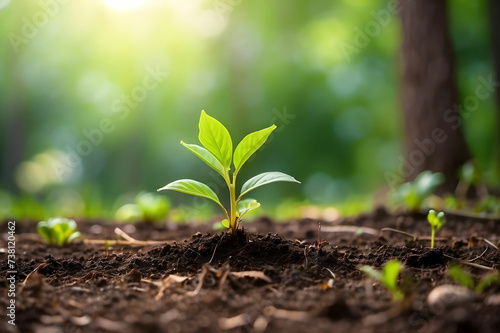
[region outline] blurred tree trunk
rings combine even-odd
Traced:
[[[405,145],[406,153],[400,172],[405,179],[411,180],[422,171],[442,172],[447,180],[441,189],[453,191],[458,181],[457,176],[457,169],[471,157],[463,135],[459,113],[459,102],[452,45],[448,27],[446,0],[400,0],[400,13],[402,25],[402,88],[401,93],[404,116]]]
[[[489,18],[490,28],[490,35],[493,58],[495,80],[497,83],[500,79],[500,1],[496,0],[489,0],[488,3]],[[500,89],[496,89],[497,111],[497,129],[500,129]],[[497,173],[500,168],[500,134],[497,130],[497,150],[496,155],[498,168],[497,169]]]

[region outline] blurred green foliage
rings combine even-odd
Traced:
[[[118,209],[115,214],[115,219],[119,221],[126,222],[141,221],[153,223],[154,222],[158,222],[164,219],[168,214],[170,207],[168,199],[164,196],[159,195],[155,193],[141,192],[135,197],[135,203],[129,203],[125,204]]]
[[[190,154],[177,142],[196,142],[197,131],[192,128],[202,108],[225,123],[237,142],[248,132],[276,123],[278,127],[262,150],[241,174],[241,179],[266,170],[282,170],[303,181],[303,186],[279,186],[259,191],[263,201],[283,205],[269,209],[269,213],[283,212],[293,204],[344,207],[348,211],[369,206],[364,198],[384,183],[384,172],[396,170],[401,149],[401,117],[398,102],[398,52],[401,36],[397,16],[388,14],[389,3],[381,0],[304,1],[300,2],[231,0],[210,1],[160,0],[17,1],[0,0],[0,167],[0,217],[37,218],[60,215],[67,216],[112,217],[115,211],[141,191],[153,191],[157,186],[191,174],[198,180],[218,187],[221,200],[227,200],[226,191],[205,166],[192,160]],[[478,76],[488,77],[492,72],[488,32],[486,1],[449,1],[450,20],[457,56],[459,86],[462,97],[475,93]],[[493,97],[481,103],[479,110],[466,120],[466,135],[486,179],[491,183],[499,179],[494,173],[495,110]],[[174,219],[183,220],[211,210],[209,206],[195,202],[196,210],[172,211]],[[181,195],[171,194],[172,205],[194,205]]]

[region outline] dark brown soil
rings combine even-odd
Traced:
[[[144,224],[118,226],[137,240],[176,240],[168,243],[144,246],[114,246],[107,252],[104,245],[77,243],[63,249],[46,246],[35,236],[35,223],[16,223],[16,238],[17,289],[16,294],[16,326],[9,325],[4,315],[0,323],[0,332],[286,332],[403,332],[410,331],[433,332],[498,332],[500,325],[500,286],[491,286],[471,302],[454,306],[446,304],[438,309],[428,307],[425,302],[428,293],[436,286],[452,282],[446,275],[450,262],[463,261],[497,269],[500,265],[500,252],[482,241],[482,236],[497,244],[500,238],[500,221],[496,221],[449,216],[446,224],[437,236],[445,239],[438,241],[436,249],[429,249],[429,241],[412,238],[390,231],[370,235],[368,228],[394,228],[426,237],[431,231],[423,216],[394,216],[379,208],[373,213],[322,224],[322,236],[328,243],[317,249],[318,221],[307,219],[277,223],[265,218],[249,224],[234,236],[212,230],[208,225],[194,226],[169,224],[161,227]],[[385,288],[358,271],[359,265],[372,265],[378,267],[396,257],[406,265],[400,280],[408,295],[403,302],[395,302]],[[116,239],[114,229],[117,225],[79,220],[79,228],[88,239]],[[0,269],[1,309],[7,308],[7,261],[4,249]],[[362,226],[367,228],[365,233],[343,232],[326,232],[330,227],[343,225]],[[477,279],[489,272],[485,269],[464,266]],[[5,250],[7,225],[3,223],[0,228],[4,236],[0,244]],[[234,272],[249,272],[241,276]]]

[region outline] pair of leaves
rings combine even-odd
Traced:
[[[431,227],[435,229],[436,231],[440,229],[443,225],[445,221],[445,219],[444,212],[436,213],[436,211],[431,209],[428,214],[427,218],[429,223],[430,223]]]
[[[234,152],[234,159],[233,156],[233,147],[231,138],[227,129],[216,119],[207,115],[204,110],[202,111],[199,124],[199,140],[205,148],[199,146],[194,144],[187,144],[181,141],[183,145],[194,153],[208,165],[219,173],[222,177],[226,179],[228,170],[230,169],[233,160],[236,174],[243,165],[265,142],[276,126],[274,125],[259,131],[254,132],[248,135],[239,143]]]
[[[382,271],[379,271],[370,266],[366,265],[358,268],[365,273],[370,277],[381,282],[392,294],[395,300],[400,300],[403,298],[403,294],[397,284],[397,279],[402,268],[402,264],[397,259],[387,262],[384,266]]]
[[[172,182],[157,191],[166,190],[172,190],[196,196],[204,197],[213,201],[222,206],[218,197],[212,189],[203,183],[189,179],[183,179]],[[252,190],[267,184],[280,181],[291,182],[299,182],[294,178],[286,174],[279,172],[265,172],[250,179],[246,182],[244,184],[241,191],[240,198]]]
[[[37,228],[38,233],[46,240],[48,244],[53,245],[63,246],[70,243],[75,239],[81,236],[80,232],[77,231],[77,225],[75,221],[66,218],[58,217],[56,218],[52,218],[47,221],[42,221],[38,223]]]
[[[421,208],[423,201],[431,195],[437,186],[441,185],[444,181],[444,177],[442,173],[433,173],[428,170],[421,172],[412,182],[404,183],[397,188],[394,194],[395,201],[399,204],[404,204],[412,211],[417,211]]]

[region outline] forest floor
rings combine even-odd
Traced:
[[[130,236],[139,241],[169,241],[150,245],[136,244],[107,246],[100,244],[78,242],[64,248],[47,247],[37,236],[34,223],[16,223],[16,259],[17,271],[16,302],[16,327],[8,324],[9,317],[2,316],[0,327],[1,332],[122,332],[307,332],[415,332],[497,332],[500,325],[500,285],[493,286],[465,301],[448,296],[432,306],[427,305],[426,298],[434,287],[444,284],[454,284],[446,275],[451,262],[478,264],[464,266],[476,280],[490,272],[487,268],[500,269],[500,251],[483,241],[482,236],[497,245],[500,240],[500,221],[448,216],[445,226],[439,231],[436,249],[429,249],[430,228],[424,216],[410,215],[394,216],[380,208],[372,213],[322,224],[321,238],[327,242],[318,250],[318,220],[303,219],[277,223],[265,218],[243,225],[245,229],[232,236],[222,231],[214,232],[209,225],[188,225],[112,224],[96,221],[78,221],[80,231],[88,239],[116,239],[115,228],[119,227]],[[406,282],[408,295],[402,302],[396,302],[381,284],[369,278],[357,268],[361,265],[371,265],[380,268],[385,262],[397,258],[405,265],[400,280]],[[6,222],[0,226],[3,235],[0,274],[0,307],[5,310],[8,305]],[[381,228],[394,228],[420,236],[417,240]]]

